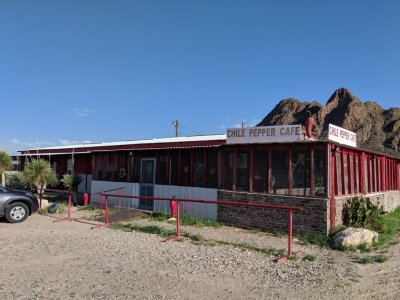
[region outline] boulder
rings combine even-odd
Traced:
[[[335,247],[341,249],[347,249],[356,248],[361,245],[366,245],[364,244],[370,245],[374,242],[378,242],[378,233],[367,229],[361,228],[349,228],[337,233],[333,238]]]

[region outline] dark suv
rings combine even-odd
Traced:
[[[38,209],[38,200],[36,196],[30,192],[13,190],[8,189],[0,185],[0,217],[4,217],[11,223],[16,223],[24,221],[26,218]]]

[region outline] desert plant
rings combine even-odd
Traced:
[[[73,192],[77,192],[79,184],[83,181],[83,179],[80,175],[76,174],[65,174],[67,175],[63,175],[63,179],[61,179],[62,184],[63,182],[64,187]]]
[[[383,230],[383,224],[380,217],[383,213],[383,206],[374,205],[368,197],[357,197],[357,196],[348,200],[344,206],[343,213],[343,223],[348,226],[368,228],[382,232]]]
[[[41,159],[33,159],[27,164],[23,173],[23,182],[31,187],[34,187],[38,189],[42,189],[48,185],[53,186],[58,184],[58,180],[57,176],[50,166],[49,162],[45,160]]]
[[[12,158],[4,151],[0,151],[0,170],[1,180],[3,187],[5,184],[5,171],[11,170],[13,166],[12,163]]]
[[[6,177],[6,185],[10,188],[14,189],[18,189],[20,190],[24,188],[23,178],[23,174],[19,172],[18,173],[14,173]]]

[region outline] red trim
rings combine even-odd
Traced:
[[[336,154],[334,151],[330,156],[330,179],[331,177],[330,184],[330,188],[329,209],[329,231],[331,232],[335,227],[335,211],[336,213],[335,204],[335,197],[338,193],[337,180],[337,175],[336,158]],[[332,152],[332,147],[331,150]]]
[[[288,194],[289,196],[292,195],[292,149],[289,149],[288,166]]]
[[[354,194],[357,194],[359,191],[359,187],[357,177],[357,163],[356,161],[357,157],[357,153],[353,153],[353,180]]]
[[[332,163],[333,173],[334,191],[334,195],[338,195],[338,180],[337,163],[337,153],[335,152],[333,152],[333,159]]]
[[[381,177],[382,191],[385,192],[386,190],[386,159],[387,158],[383,157],[381,159]]]
[[[344,160],[344,153],[341,149],[339,152],[340,153],[341,161],[340,167],[341,169],[341,179],[342,195],[346,195],[345,177]]]
[[[375,168],[376,161],[374,157],[372,155],[370,158],[371,162],[372,176],[372,187],[371,191],[374,192],[376,192],[376,184],[375,186],[376,182],[375,177],[376,177]]]
[[[362,194],[366,194],[365,185],[365,171],[364,156],[364,152],[361,152],[359,157],[360,175],[360,190]]]
[[[347,155],[347,169],[348,185],[348,194],[352,194],[353,190],[352,192],[352,184],[351,167],[351,161],[350,157],[351,157],[350,151]]]
[[[105,151],[128,150],[139,150],[144,149],[149,150],[181,148],[211,147],[217,147],[226,144],[226,140],[214,140],[212,141],[203,141],[181,142],[157,143],[134,144],[128,145],[102,146],[74,148],[74,149],[69,148],[55,149],[30,150],[26,151],[22,151],[21,154],[32,154],[61,153],[83,152],[94,151]]]

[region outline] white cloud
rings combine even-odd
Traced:
[[[59,142],[62,146],[67,146],[80,144],[84,144],[93,143],[89,140],[85,140],[79,141],[74,140],[60,139]]]
[[[75,116],[80,117],[84,117],[88,116],[88,115],[96,112],[97,111],[86,108],[75,108]]]

